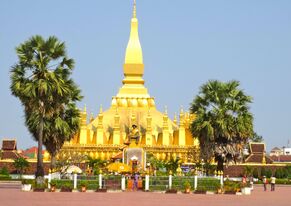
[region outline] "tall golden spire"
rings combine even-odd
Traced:
[[[142,78],[144,72],[143,57],[141,45],[139,40],[138,29],[138,20],[136,17],[136,1],[134,0],[133,11],[133,16],[131,20],[131,27],[130,36],[126,50],[124,68],[124,74],[125,78],[123,82],[124,83],[141,83],[143,84],[144,82]]]
[[[148,93],[147,89],[144,85],[144,78],[143,80],[144,70],[143,57],[141,45],[139,40],[138,27],[138,21],[136,13],[136,0],[133,0],[133,9],[131,21],[131,27],[129,40],[127,46],[125,55],[125,59],[123,67],[124,74],[123,85],[120,89],[116,97],[112,101],[112,106],[118,104],[126,105],[126,104],[120,103],[121,102],[127,101],[127,104],[128,105],[136,105],[135,102],[137,101],[141,102],[137,105],[148,107],[147,105],[154,106],[154,101]],[[116,104],[115,99],[117,102]]]

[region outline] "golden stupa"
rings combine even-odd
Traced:
[[[68,158],[77,155],[88,155],[94,158],[99,158],[104,160],[108,160],[119,154],[124,147],[131,129],[131,125],[137,125],[140,132],[140,138],[138,146],[144,149],[145,152],[154,154],[159,160],[168,160],[172,158],[176,159],[178,157],[184,162],[195,162],[198,157],[199,144],[197,139],[192,137],[189,130],[189,126],[194,117],[181,109],[178,122],[176,114],[173,122],[168,116],[167,109],[162,113],[156,109],[154,98],[150,96],[147,89],[144,85],[144,81],[143,77],[144,71],[143,55],[138,33],[138,20],[136,17],[136,4],[134,0],[133,16],[131,20],[131,28],[129,41],[126,49],[125,60],[123,67],[124,75],[123,84],[116,96],[112,97],[111,107],[104,112],[101,106],[98,116],[94,119],[91,115],[89,123],[87,123],[87,115],[86,106],[81,113],[81,128],[79,132],[72,141],[65,143],[57,157]]]

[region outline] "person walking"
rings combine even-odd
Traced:
[[[253,190],[254,189],[253,185],[254,179],[252,175],[249,179],[250,183],[251,190]]]
[[[138,179],[139,177],[137,173],[135,173],[133,177],[133,188],[132,189],[133,191],[137,191],[138,189]]]
[[[266,176],[263,176],[262,182],[263,180],[264,191],[268,190],[267,189],[268,180],[267,180]]]
[[[245,175],[242,177],[242,183],[243,187],[245,187],[247,183],[247,179]]]
[[[275,189],[276,177],[272,176],[271,179],[271,191],[275,191]]]

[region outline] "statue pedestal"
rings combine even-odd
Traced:
[[[125,154],[123,154],[124,156],[123,163],[131,166],[135,171],[131,171],[133,172],[137,172],[141,169],[145,169],[146,163],[145,165],[146,160],[146,156],[144,151],[142,148],[136,147],[138,146],[134,143],[136,142],[131,142],[129,148],[125,148],[123,152]]]
[[[136,141],[131,141],[128,147],[131,148],[140,148],[137,146],[139,145],[134,142]]]

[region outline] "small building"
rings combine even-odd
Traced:
[[[283,150],[277,147],[274,147],[270,152],[270,156],[278,156],[283,155]]]
[[[283,155],[291,155],[291,148],[289,147],[283,147]]]
[[[291,148],[289,147],[284,147],[281,149],[277,147],[273,148],[270,152],[270,156],[273,161],[277,163],[291,163]]]
[[[250,155],[246,158],[245,163],[252,164],[272,164],[273,162],[273,161],[270,157],[266,155],[266,148],[265,143],[257,143],[251,142],[249,145],[250,151]]]
[[[12,160],[16,159],[20,157],[22,157],[22,155],[18,153],[17,148],[17,144],[16,140],[12,140],[4,139],[2,142],[2,147],[1,158],[2,160],[7,159],[12,159]]]

